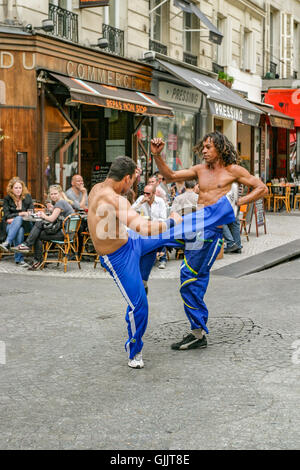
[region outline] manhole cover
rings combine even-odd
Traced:
[[[209,343],[210,345],[222,343],[236,343],[240,341],[244,342],[246,340],[251,336],[259,333],[260,327],[256,326],[252,320],[248,318],[242,318],[228,315],[226,316],[210,318],[208,326],[210,332],[209,337]],[[146,333],[145,338],[151,338],[151,340],[157,343],[166,340],[178,340],[183,336],[190,333],[189,324],[186,319],[174,322],[161,324],[159,327],[148,333]]]

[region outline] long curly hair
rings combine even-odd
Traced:
[[[207,139],[211,139],[219,155],[225,166],[233,164],[240,164],[240,158],[236,150],[233,145],[226,136],[218,131],[214,131],[206,134],[198,143],[192,150],[201,158],[204,143]]]
[[[10,179],[8,184],[7,187],[7,194],[14,200],[15,204],[17,201],[16,197],[13,192],[13,188],[16,183],[20,183],[22,187],[22,192],[20,197],[22,201],[28,193],[29,195],[29,192],[24,182],[18,177],[14,177]]]

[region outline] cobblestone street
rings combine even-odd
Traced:
[[[208,349],[183,352],[171,351],[170,344],[188,331],[177,284],[179,261],[171,261],[165,271],[155,269],[149,285],[149,324],[144,340],[145,370],[129,370],[123,345],[126,339],[125,304],[114,284],[98,266],[95,274],[91,263],[85,263],[82,272],[73,267],[66,275],[49,269],[39,273],[17,275],[15,270],[0,274],[1,290],[1,321],[0,339],[6,348],[6,362],[0,365],[1,375],[0,410],[0,449],[162,449],[297,449],[299,445],[299,391],[300,375],[299,352],[300,333],[299,310],[299,259],[265,271],[238,279],[213,276],[205,298],[210,312]],[[252,234],[249,243],[244,241],[244,255],[227,255],[218,264],[245,255],[247,249],[268,249],[281,240],[292,240],[292,233],[297,234],[298,216],[268,215],[268,235],[257,238]],[[10,261],[1,261],[0,266],[13,266]],[[277,226],[276,236],[270,233]],[[78,274],[90,273],[78,279]]]
[[[247,242],[246,237],[242,235],[243,250],[241,254],[230,254],[226,255],[221,259],[216,261],[211,271],[219,268],[289,242],[299,238],[300,211],[293,211],[290,215],[285,212],[273,214],[271,213],[266,213],[267,233],[265,236],[263,227],[259,227],[259,237],[256,237],[255,226],[255,222],[253,219],[251,231],[249,235],[249,242]],[[99,262],[94,270],[94,263],[82,261],[81,265],[82,269],[78,269],[77,263],[69,263],[67,272],[64,274],[62,266],[57,267],[56,264],[48,264],[45,270],[34,272],[29,272],[25,270],[25,274],[29,276],[55,277],[70,278],[92,278],[109,279],[110,277],[101,267]],[[181,260],[174,260],[175,254],[173,250],[170,256],[170,259],[165,270],[161,270],[156,267],[152,270],[150,279],[178,279]],[[18,267],[13,261],[13,256],[4,256],[0,262],[0,273],[9,274],[24,274],[24,268]]]

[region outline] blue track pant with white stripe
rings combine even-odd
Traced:
[[[202,244],[201,240],[196,240],[197,234],[214,227],[218,225],[227,224],[235,220],[233,209],[226,196],[223,196],[217,203],[190,214],[184,217],[183,222],[158,235],[148,237],[142,236],[130,230],[128,240],[123,246],[111,254],[100,257],[101,264],[105,267],[113,278],[125,299],[128,305],[126,314],[126,318],[128,329],[128,340],[126,341],[125,348],[128,353],[130,359],[140,352],[143,346],[142,338],[147,326],[148,316],[148,302],[144,287],[140,270],[140,258],[145,255],[156,250],[162,246],[182,247],[182,241],[184,242],[186,251],[195,248],[195,243]]]

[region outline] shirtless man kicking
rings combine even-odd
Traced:
[[[236,182],[252,188],[251,192],[237,200],[237,206],[249,203],[263,197],[269,191],[264,183],[237,164],[239,159],[237,153],[232,144],[221,132],[213,132],[206,135],[199,143],[194,150],[203,157],[204,163],[196,165],[188,169],[176,171],[171,170],[160,155],[165,145],[161,138],[152,139],[151,150],[159,171],[165,178],[167,182],[182,182],[188,180],[197,180],[199,184],[199,194],[198,203],[206,207],[213,205],[232,188],[233,194],[238,198],[238,185],[232,183]],[[207,347],[207,342],[204,332],[208,333],[207,325],[208,311],[203,299],[209,282],[209,272],[221,248],[223,241],[222,226],[208,227],[204,220],[204,230],[197,235],[197,242],[201,239],[203,243],[201,247],[190,244],[186,245],[184,260],[180,272],[181,285],[180,290],[184,305],[185,312],[190,323],[191,333],[178,342],[171,345],[171,349],[182,350]]]
[[[128,363],[129,367],[139,369],[144,367],[142,352],[143,343],[142,338],[147,326],[148,314],[148,302],[140,270],[140,258],[164,245],[179,247],[184,243],[194,239],[199,231],[203,228],[203,224],[208,228],[220,224],[230,223],[235,220],[234,209],[235,205],[234,196],[230,193],[218,200],[216,204],[208,206],[185,217],[183,223],[179,215],[175,213],[164,222],[160,221],[148,221],[133,210],[127,199],[123,197],[133,184],[136,178],[136,166],[132,159],[127,157],[117,157],[112,164],[105,182],[96,184],[90,193],[89,198],[88,226],[95,249],[100,256],[101,263],[114,279],[128,305],[126,316],[128,331],[128,339],[124,345],[129,357]]]

